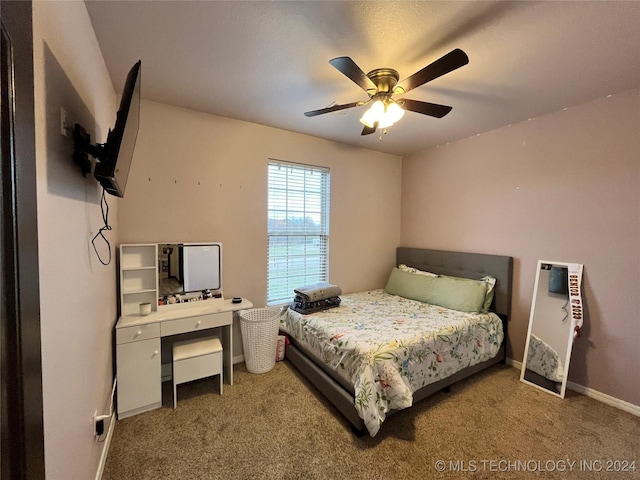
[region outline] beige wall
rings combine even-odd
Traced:
[[[44,432],[46,476],[50,479],[95,479],[105,444],[96,442],[92,427],[94,412],[107,413],[112,383],[112,332],[117,316],[115,260],[108,266],[101,265],[93,252],[90,240],[102,223],[97,182],[90,178],[84,179],[72,162],[73,142],[60,134],[60,106],[68,111],[69,122],[79,122],[93,133],[94,141],[105,142],[107,129],[115,123],[116,97],[83,2],[33,2],[33,10],[38,232]],[[110,223],[117,224],[117,201],[110,199]],[[106,234],[113,245],[117,244],[116,230]]]
[[[509,357],[521,361],[523,354],[537,260],[584,263],[583,296],[586,308],[583,335],[574,345],[568,380],[635,405],[640,405],[640,293],[638,280],[640,271],[640,90],[615,95],[409,156],[403,162],[402,221],[402,245],[509,255],[515,258],[514,299],[509,335]]]
[[[330,245],[330,281],[341,286],[345,293],[383,287],[395,259],[395,251],[400,239],[400,212],[401,158],[264,126],[205,114],[143,100],[139,134],[125,195],[122,201],[118,223],[121,243],[181,241],[220,241],[223,245],[223,289],[226,297],[241,296],[248,298],[258,307],[266,303],[267,233],[267,163],[269,158],[330,167],[331,178]],[[239,331],[236,327],[236,353],[240,353]]]

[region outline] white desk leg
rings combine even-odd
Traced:
[[[232,336],[233,324],[222,327],[223,358],[223,363],[224,381],[230,385],[233,385],[233,340]]]

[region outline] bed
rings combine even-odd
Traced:
[[[445,307],[394,294],[390,286],[398,268],[392,271],[387,288],[344,295],[339,307],[303,316],[290,309],[283,317],[280,328],[289,338],[285,356],[350,422],[355,433],[376,435],[383,422],[389,415],[480,371],[505,360],[505,342],[511,303],[512,257],[399,247],[395,263],[423,272],[478,280],[488,275],[496,280],[488,313],[464,311]]]
[[[564,370],[561,359],[556,351],[551,346],[535,335],[531,334],[527,359],[526,365],[528,369],[544,377],[553,382],[562,382],[564,378]]]
[[[538,337],[531,333],[529,344],[524,379],[539,386],[558,394],[561,393],[565,373],[562,361],[555,349]]]

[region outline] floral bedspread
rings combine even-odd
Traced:
[[[539,338],[532,334],[530,338],[526,367],[536,373],[554,382],[562,382],[564,375],[564,368],[557,352],[549,345]]]
[[[488,360],[497,354],[503,338],[502,321],[493,313],[476,314],[456,311],[388,294],[383,289],[344,295],[340,307],[307,315],[302,315],[289,309],[281,321],[281,328],[303,345],[354,387],[355,395],[355,407],[372,437],[376,435],[387,413],[393,409],[403,409],[412,405],[413,392],[467,367]]]

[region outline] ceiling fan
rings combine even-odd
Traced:
[[[342,104],[336,104],[326,108],[305,112],[305,116],[310,117],[373,103],[359,121],[365,125],[361,135],[367,135],[373,133],[379,128],[385,128],[392,125],[401,118],[406,110],[438,118],[442,118],[451,111],[453,107],[408,99],[393,99],[392,95],[401,95],[411,90],[465,65],[470,61],[465,52],[459,49],[454,49],[429,65],[407,78],[398,83],[399,76],[397,71],[389,68],[380,68],[373,70],[366,74],[359,67],[350,57],[340,57],[332,59],[329,63],[363,89],[369,96],[369,100]]]

